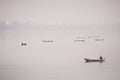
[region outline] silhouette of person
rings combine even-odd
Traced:
[[[103,59],[103,57],[101,56],[98,58]]]

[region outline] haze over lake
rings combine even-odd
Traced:
[[[119,80],[120,78],[119,73],[120,75],[120,65],[119,61],[120,51],[120,35],[119,37],[120,31],[120,25],[118,24],[111,24],[103,25],[105,24],[99,25],[91,25],[93,24],[87,25],[64,25],[66,24],[60,25],[49,25],[27,24],[2,24],[1,22],[0,27],[0,80]],[[100,55],[101,56],[105,57],[105,62],[101,63],[100,62],[86,63],[83,58],[89,58],[98,59]],[[21,43],[26,43],[26,45],[21,45]]]
[[[120,22],[120,0],[0,0],[0,80],[120,80]],[[85,58],[91,59],[98,60],[97,62],[85,62]],[[105,61],[101,62],[100,57],[101,55]]]

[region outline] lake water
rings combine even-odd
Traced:
[[[68,27],[70,26],[64,27],[53,27],[49,26],[51,27],[39,28],[13,28],[15,27],[9,28],[4,28],[6,29],[1,28],[0,33],[0,80],[120,80],[120,61],[119,63],[120,57],[120,28],[118,27],[108,27],[110,26],[100,28],[98,27],[91,28],[91,27],[84,28],[76,27]],[[87,63],[84,61],[84,57],[89,58],[99,58],[99,56],[103,56],[105,59],[105,61],[101,63],[99,62],[93,62]],[[28,45],[21,45],[21,43],[25,43]]]

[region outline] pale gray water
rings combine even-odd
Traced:
[[[120,30],[118,27],[94,28],[87,28],[61,27],[63,28],[57,27],[52,27],[54,29],[51,29],[51,26],[48,28],[34,28],[29,29],[27,28],[19,28],[15,29],[14,27],[9,29],[8,28],[4,29],[1,28],[0,33],[0,80],[120,80],[120,61],[119,63],[120,57],[120,38],[119,33],[120,35]],[[93,58],[99,58],[99,56],[102,56],[106,58],[105,62],[101,63],[97,62],[91,63],[85,63],[84,58],[84,57]],[[95,38],[104,39],[103,41],[95,41]],[[78,39],[84,39],[84,42],[76,41],[75,40]],[[21,43],[23,42],[27,43],[27,45],[22,47]],[[53,41],[51,42],[46,42],[48,41]]]

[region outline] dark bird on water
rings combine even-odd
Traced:
[[[28,44],[26,43],[21,43],[22,46],[26,46]]]

